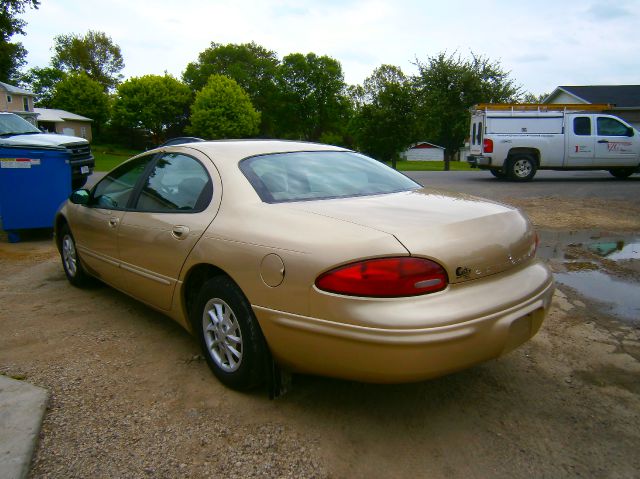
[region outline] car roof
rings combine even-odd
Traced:
[[[255,140],[225,140],[188,143],[166,147],[167,152],[175,148],[181,149],[188,148],[200,151],[213,159],[226,162],[227,161],[235,162],[247,157],[264,154],[306,151],[351,151],[347,149],[335,146],[323,144],[307,142],[282,140]]]

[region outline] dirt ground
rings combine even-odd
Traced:
[[[0,243],[0,373],[50,389],[51,399],[30,475],[35,478],[313,477],[385,478],[389,477],[476,478],[640,477],[640,323],[621,321],[600,311],[598,305],[560,286],[550,314],[537,337],[508,355],[454,375],[416,384],[383,386],[296,375],[293,388],[286,396],[270,402],[264,389],[243,395],[219,385],[201,358],[195,341],[174,322],[107,287],[79,291],[67,283],[51,241],[43,237],[16,244]],[[555,199],[512,200],[529,214],[539,228],[564,230],[583,229],[640,233],[640,209],[613,202],[564,202],[561,212]],[[638,282],[637,259],[622,272]],[[579,244],[568,255],[582,255]]]

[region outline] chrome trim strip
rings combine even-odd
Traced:
[[[82,246],[76,245],[77,249],[83,254],[94,258],[109,264],[116,267],[121,267],[119,262],[101,254],[97,253]]]
[[[120,267],[125,270],[154,281],[164,285],[168,286],[172,284],[171,280],[163,276],[158,275],[155,273],[123,263],[121,263]]]
[[[175,280],[155,273],[145,269],[140,268],[124,263],[112,259],[81,246],[77,246],[78,250],[83,254],[94,258],[109,264],[117,268],[121,268],[125,270],[156,282],[169,287]]]

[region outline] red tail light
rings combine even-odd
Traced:
[[[382,297],[394,297],[413,296],[440,291],[446,288],[448,280],[445,270],[438,264],[427,259],[407,257],[383,258],[363,261],[340,267],[325,273],[318,277],[315,283],[318,288],[324,291],[353,296]]]
[[[493,153],[493,140],[489,139],[484,139],[483,142],[483,152],[486,153]]]

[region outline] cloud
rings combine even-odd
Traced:
[[[613,20],[621,18],[629,18],[633,16],[633,14],[631,10],[625,6],[621,5],[617,2],[614,4],[610,2],[605,3],[599,2],[591,5],[587,10],[587,14],[594,19],[599,20]]]
[[[545,62],[550,60],[550,56],[546,54],[540,53],[529,53],[527,54],[518,55],[512,58],[514,62],[523,63],[528,63]]]
[[[18,38],[28,50],[29,67],[46,65],[50,61],[54,35],[62,33],[85,33],[90,29],[104,31],[121,47],[126,66],[123,72],[126,77],[167,72],[179,77],[186,66],[213,42],[225,44],[255,42],[282,57],[291,53],[314,53],[333,57],[341,63],[347,84],[360,83],[383,63],[401,67],[406,74],[415,74],[415,58],[423,61],[444,51],[467,56],[472,52],[501,63],[517,83],[536,93],[549,91],[560,84],[637,83],[640,73],[633,40],[640,24],[640,1],[615,1],[539,0],[535,3],[497,0],[486,8],[479,8],[477,0],[442,2],[418,0],[266,0],[181,0],[178,11],[174,0],[89,2],[73,0],[43,1],[39,9],[25,12],[27,36]]]

